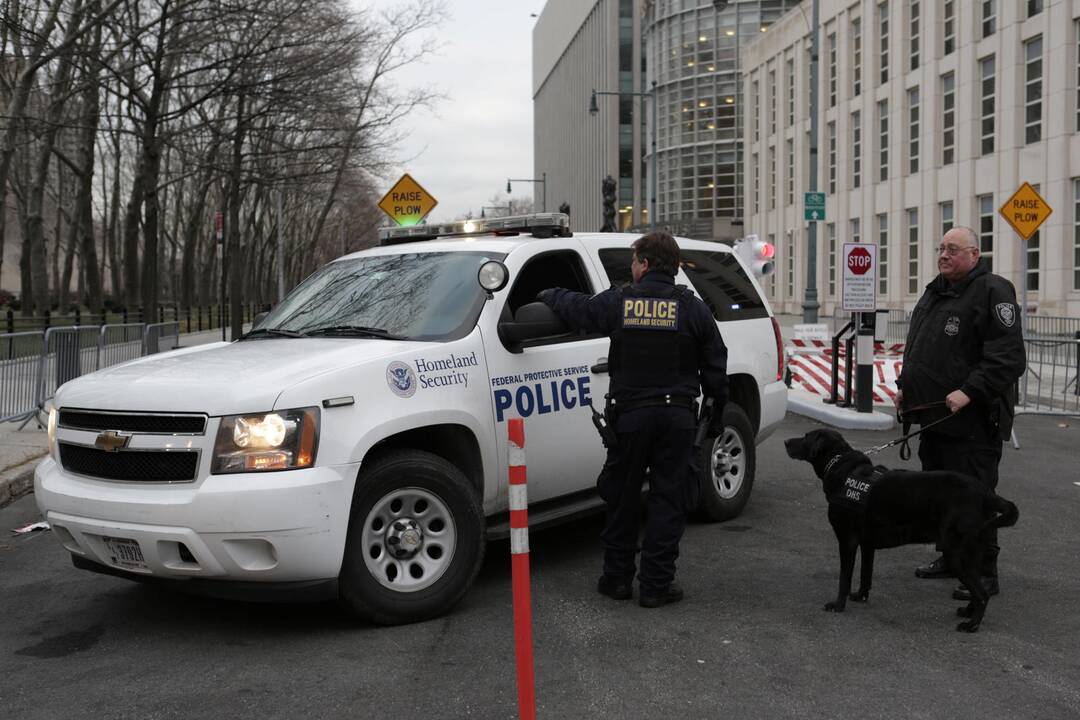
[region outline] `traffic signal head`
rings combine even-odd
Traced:
[[[775,245],[761,240],[754,234],[736,242],[735,250],[743,259],[745,263],[754,275],[760,278],[771,274],[775,269]]]

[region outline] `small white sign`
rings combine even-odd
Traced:
[[[817,323],[815,324],[797,324],[793,325],[793,335],[794,339],[803,341],[814,340],[826,341],[830,339],[829,326],[823,323]]]
[[[843,245],[842,310],[850,312],[876,311],[877,271],[877,246],[873,244],[855,243],[846,243]]]

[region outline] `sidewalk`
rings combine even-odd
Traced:
[[[47,434],[32,418],[22,430],[18,429],[22,422],[0,423],[0,507],[7,505],[33,489],[33,473],[36,466],[47,453]],[[221,341],[221,329],[216,329],[180,335],[179,347],[188,347]]]

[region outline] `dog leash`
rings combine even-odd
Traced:
[[[871,455],[898,444],[902,444],[900,454],[903,461],[910,459],[911,453],[908,441],[938,424],[950,419],[954,416],[950,414],[932,422],[920,427],[920,429],[914,432],[906,434],[899,438],[878,446],[873,447],[863,452],[866,455]],[[945,400],[932,402],[909,409],[908,412],[932,408],[945,404]],[[900,416],[902,422],[902,416]]]

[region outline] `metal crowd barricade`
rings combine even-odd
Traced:
[[[69,326],[48,328],[45,333],[38,365],[38,390],[36,407],[42,407],[46,399],[53,396],[60,385],[81,375],[98,369],[98,344],[99,330],[98,326]]]
[[[0,334],[0,422],[15,421],[30,417],[37,406],[38,372],[43,350],[45,330],[19,332]]]
[[[1020,400],[1016,414],[1070,415],[1080,417],[1080,338],[1072,339],[1028,336],[1024,339],[1027,356],[1027,369],[1020,382]]]
[[[145,325],[141,323],[123,323],[121,324],[109,324],[101,326],[98,341],[98,369],[103,368],[143,356],[144,332]]]
[[[143,355],[149,355],[164,351],[176,349],[179,345],[179,321],[146,324],[143,339]]]

